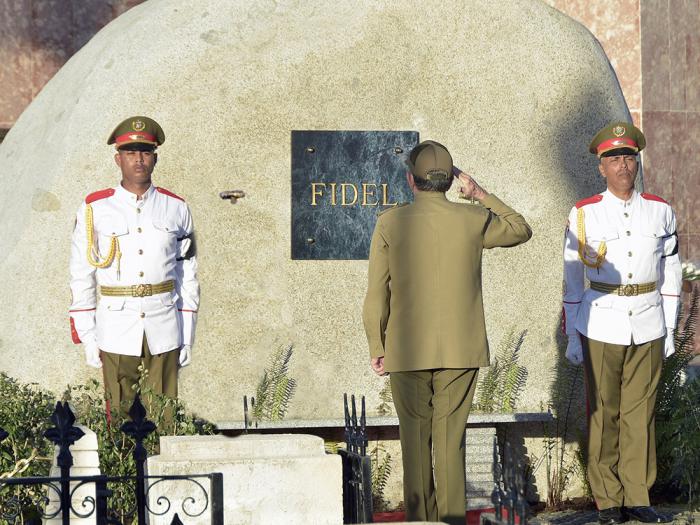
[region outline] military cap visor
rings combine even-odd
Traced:
[[[121,149],[130,144],[145,144],[153,146],[154,148],[164,143],[165,139],[164,133],[160,125],[154,120],[148,117],[142,116],[135,116],[126,119],[117,125],[110,135],[107,142],[108,145],[115,144],[117,149]]]
[[[154,144],[139,142],[131,142],[118,146],[117,150],[122,151],[133,151],[152,152],[156,149],[156,145]]]
[[[434,141],[427,140],[422,142],[411,151],[406,162],[413,176],[428,180],[447,180],[452,176],[453,162],[452,158],[446,147]]]
[[[642,132],[634,125],[624,122],[615,122],[600,130],[594,137],[589,146],[589,151],[599,157],[606,156],[610,156],[608,152],[619,150],[624,150],[631,151],[635,154],[642,150],[646,145],[646,141]],[[618,156],[626,153],[614,153]]]
[[[620,148],[618,149],[614,149],[606,151],[599,155],[600,158],[603,158],[616,156],[637,155],[638,153],[637,149],[627,148]]]

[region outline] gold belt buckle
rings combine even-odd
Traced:
[[[140,284],[138,285],[131,285],[131,292],[133,297],[137,297],[152,296],[152,284]]]
[[[638,285],[636,284],[628,284],[621,287],[620,288],[618,293],[619,295],[623,295],[628,297],[636,295],[638,295]]]

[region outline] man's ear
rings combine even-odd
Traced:
[[[411,191],[415,191],[415,182],[413,174],[409,171],[408,172],[407,170],[406,175],[407,182]]]
[[[157,163],[158,159],[158,154],[156,153],[154,153],[154,167]]]
[[[606,176],[604,173],[602,162],[602,159],[600,159],[600,161],[598,165],[598,167],[600,174],[603,178],[606,178]]]
[[[117,151],[114,156],[114,159],[117,166],[121,168],[121,157],[119,152]]]

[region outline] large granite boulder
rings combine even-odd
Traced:
[[[528,330],[521,359],[531,372],[521,408],[536,409],[550,397],[551,369],[556,362],[561,280],[560,248],[567,213],[573,202],[602,188],[593,157],[586,151],[590,136],[609,120],[630,118],[615,75],[599,44],[585,28],[538,0],[514,0],[495,7],[489,0],[439,0],[424,2],[328,1],[152,0],[128,11],[103,29],[58,72],[19,119],[0,148],[0,370],[54,389],[99,375],[84,366],[82,350],[71,343],[67,315],[69,239],[77,206],[88,192],[115,185],[120,178],[105,140],[115,123],[132,114],[149,114],[164,126],[167,136],[154,177],[157,183],[187,198],[198,232],[202,303],[193,364],[181,373],[181,396],[197,413],[217,421],[242,419],[242,395],[252,393],[271,353],[281,345],[295,344],[291,373],[299,382],[288,417],[340,417],[342,392],[367,393],[370,412],[376,406],[383,381],[370,372],[361,315],[367,269],[367,261],[296,261],[290,259],[290,130],[412,130],[449,146],[459,166],[526,216],[535,230],[532,240],[520,248],[487,252],[484,266],[487,321],[493,348],[509,330]],[[248,195],[234,206],[220,199],[218,192],[242,188]]]

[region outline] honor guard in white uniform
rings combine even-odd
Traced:
[[[577,202],[569,215],[564,248],[564,329],[568,337],[567,358],[575,364],[584,363],[589,412],[588,477],[599,511],[599,523],[609,525],[630,519],[656,523],[670,521],[649,506],[648,491],[656,477],[654,405],[663,358],[674,352],[673,342],[681,285],[681,274],[675,216],[671,206],[659,196],[635,191],[634,184],[637,172],[637,154],[646,144],[641,131],[631,124],[617,121],[601,130],[593,139],[589,150],[600,158],[599,169],[607,184],[607,191]]]
[[[70,312],[71,331],[74,343],[83,343],[88,366],[103,368],[108,410],[119,407],[125,413],[133,400],[140,376],[139,365],[148,370],[147,385],[153,392],[176,399],[178,367],[190,364],[199,302],[193,223],[189,208],[181,197],[151,183],[151,174],[157,161],[156,148],[165,138],[161,127],[149,117],[135,116],[120,123],[110,136],[108,144],[116,144],[115,160],[122,173],[122,182],[115,187],[95,192],[86,197],[78,210],[73,234],[70,265],[72,301]]]

